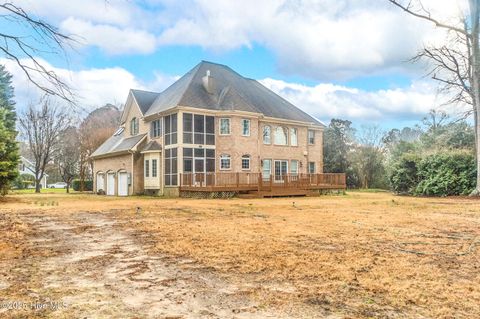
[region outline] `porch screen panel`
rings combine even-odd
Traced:
[[[176,186],[178,183],[178,179],[177,175],[178,171],[177,166],[177,148],[173,148],[169,149],[165,149],[165,185],[168,186]]]

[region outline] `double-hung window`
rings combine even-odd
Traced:
[[[315,143],[315,131],[311,130],[308,130],[308,144],[310,145],[314,145]]]
[[[231,167],[231,159],[230,155],[224,154],[220,156],[220,169],[223,170],[229,170]]]
[[[151,122],[151,136],[152,138],[156,138],[161,136],[161,119],[159,119]]]
[[[290,128],[290,145],[293,146],[298,146],[298,136],[297,132],[298,132],[296,128]]]
[[[241,161],[242,170],[250,170],[250,156],[248,155],[243,155]]]
[[[250,127],[251,121],[248,119],[242,119],[242,136],[250,136]]]
[[[263,143],[266,144],[271,144],[271,127],[267,125],[266,124],[263,128]]]
[[[139,131],[139,119],[135,117],[130,121],[130,132],[132,136],[135,135],[137,135]]]
[[[149,170],[150,172],[149,167],[149,160],[145,160],[145,177],[147,177],[148,179],[149,175]]]
[[[290,167],[290,171],[291,175],[296,176],[298,175],[298,163],[300,163],[296,160],[291,160]]]
[[[231,131],[230,130],[230,118],[220,118],[220,135],[229,135]]]
[[[157,177],[157,159],[152,159],[152,177]]]

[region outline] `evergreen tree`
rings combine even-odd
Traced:
[[[4,66],[0,65],[0,194],[5,195],[9,189],[10,183],[14,181],[18,173],[17,165],[19,160],[18,147],[16,140],[17,132],[15,128],[16,121],[15,102],[13,101],[14,93],[13,87],[11,81],[12,76],[7,72]]]

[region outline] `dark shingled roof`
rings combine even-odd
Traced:
[[[134,89],[131,90],[131,91],[142,113],[142,115],[144,115],[158,96],[160,93],[153,92]]]
[[[148,116],[179,106],[185,106],[213,110],[235,110],[259,113],[269,117],[306,122],[318,125],[323,125],[323,124],[273,92],[255,80],[245,78],[240,75],[227,66],[209,62],[203,61],[196,66],[168,88],[158,95],[153,103],[144,115]],[[203,86],[202,79],[206,74],[209,70],[215,85],[215,90],[213,94],[209,94]]]
[[[148,142],[145,146],[141,151],[141,152],[152,151],[161,151],[162,148],[160,144],[155,141],[151,140],[153,141]]]
[[[90,157],[95,157],[111,153],[115,153],[130,150],[141,141],[146,134],[142,134],[134,136],[128,137],[124,137],[124,132],[121,134],[112,136],[103,143]]]

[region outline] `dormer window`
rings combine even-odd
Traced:
[[[135,135],[137,135],[139,132],[139,119],[135,117],[131,119],[130,126],[130,131],[132,136]]]

